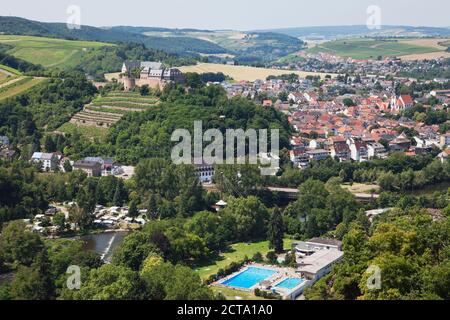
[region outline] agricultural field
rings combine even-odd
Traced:
[[[251,67],[245,66],[239,66],[220,64],[205,63],[201,63],[193,66],[186,66],[179,68],[184,73],[188,72],[207,73],[211,72],[215,73],[220,72],[232,78],[236,81],[254,81],[259,79],[262,80],[266,79],[270,75],[278,76],[280,75],[293,73],[298,75],[301,77],[305,77],[309,75],[316,76],[320,76],[323,78],[328,74],[322,73],[308,72],[278,69],[262,68]],[[333,76],[337,76],[332,74],[331,74]]]
[[[21,75],[21,73],[20,71],[5,65],[0,64],[0,77],[1,75],[1,74],[8,75]]]
[[[105,96],[99,96],[95,99],[90,104],[85,106],[83,110],[78,113],[71,119],[70,123],[77,126],[92,126],[106,129],[117,123],[127,112],[142,112],[158,104],[158,99],[150,96],[141,97],[138,93],[130,92],[123,92],[113,92],[109,93]]]
[[[445,39],[420,39],[398,40],[357,39],[346,39],[327,42],[308,49],[308,53],[317,53],[322,52],[344,57],[350,57],[356,59],[375,59],[380,56],[385,57],[400,57],[414,55],[420,55],[435,54],[446,50],[437,43]]]
[[[13,47],[5,53],[7,53],[16,57],[37,65],[41,65],[47,68],[63,68],[72,67],[78,64],[83,57],[83,53],[90,49],[113,45],[105,43],[86,41],[75,41],[40,37],[7,35],[0,35],[0,42]]]
[[[44,78],[22,77],[14,77],[13,79],[3,83],[4,84],[0,84],[0,100],[12,97],[28,90],[45,80]]]

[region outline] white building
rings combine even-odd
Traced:
[[[375,157],[382,158],[388,157],[387,156],[388,154],[386,149],[382,144],[374,142],[375,143],[369,143],[367,144],[368,158],[371,159]]]
[[[48,153],[34,152],[32,156],[31,161],[35,163],[41,163],[42,165],[42,170],[47,171],[51,171],[55,170],[58,165],[58,156],[54,153]]]
[[[349,145],[351,155],[350,156],[352,160],[362,162],[368,160],[368,149],[366,144],[364,141],[357,139],[351,138],[347,140],[347,144]]]
[[[344,253],[341,251],[334,249],[324,249],[316,252],[309,256],[297,260],[298,267],[298,271],[303,275],[303,277],[314,282],[315,282],[330,272],[331,272],[333,266],[342,260]]]
[[[317,149],[315,150],[311,150],[306,152],[311,160],[315,160],[318,161],[326,159],[329,155],[329,153],[327,150],[321,149]]]

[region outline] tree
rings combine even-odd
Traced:
[[[355,104],[353,100],[349,98],[345,98],[343,101],[343,104],[348,107],[355,106]]]
[[[282,216],[280,210],[276,207],[273,212],[271,216],[269,221],[267,234],[269,242],[269,248],[274,249],[277,254],[283,252],[284,247],[283,243],[284,237],[284,228]]]
[[[161,254],[159,249],[152,241],[151,234],[144,232],[136,232],[126,236],[121,246],[114,252],[112,260],[114,264],[126,267],[136,271],[140,270],[143,262],[148,257],[152,254]]]
[[[69,210],[69,221],[70,221],[75,224],[76,228],[78,228],[81,230],[86,230],[91,224],[93,220],[93,216],[90,214],[83,208],[77,205],[73,205]]]
[[[113,202],[114,206],[122,207],[125,199],[124,198],[125,193],[124,190],[123,181],[120,179],[118,179],[115,190],[113,198]]]
[[[276,264],[277,262],[277,254],[273,251],[269,251],[266,255],[266,257],[270,264]]]
[[[106,264],[99,268],[90,270],[88,278],[83,284],[80,290],[73,292],[73,298],[76,300],[141,300],[147,298],[147,295],[144,284],[141,280],[136,272],[122,266],[118,266],[110,264]]]
[[[205,211],[196,214],[189,221],[186,226],[189,231],[204,239],[206,242],[207,247],[213,250],[217,250],[221,248],[224,244],[226,239],[223,238],[223,234],[219,233],[218,230],[220,229],[221,219],[220,217],[213,213]]]
[[[148,96],[150,92],[149,86],[148,85],[144,85],[140,87],[140,95],[143,96]]]
[[[149,298],[153,300],[211,300],[215,298],[214,294],[207,286],[203,284],[199,276],[191,269],[187,267],[179,265],[175,266],[170,263],[163,263],[157,265],[148,272],[147,272],[141,276],[145,282]]]
[[[44,244],[38,235],[26,230],[26,226],[24,222],[20,220],[10,222],[3,228],[3,232],[0,236],[0,253],[1,251],[5,262],[30,266],[33,262],[36,256],[43,250]]]
[[[64,171],[64,172],[69,173],[73,171],[73,168],[71,164],[70,165],[70,161],[66,160],[63,165]]]
[[[137,207],[137,204],[135,200],[132,200],[130,204],[129,210],[128,212],[128,216],[132,218],[137,218],[139,215],[139,211]]]
[[[158,213],[158,204],[156,196],[153,194],[151,194],[148,201],[147,210],[147,215],[149,219],[154,219],[157,217]]]
[[[47,300],[54,297],[54,284],[51,276],[50,265],[48,259],[46,250],[42,250],[37,256],[35,263],[30,267],[21,266],[13,279],[11,286],[11,294],[14,299],[21,300]]]
[[[155,267],[164,263],[164,259],[160,256],[153,253],[151,253],[145,260],[142,265],[142,267],[140,273],[141,276],[145,276],[145,274],[150,273]]]
[[[222,215],[225,216],[229,215],[235,221],[236,231],[236,235],[235,233],[236,240],[241,241],[260,239],[266,238],[266,230],[267,222],[269,218],[269,214],[267,209],[261,201],[257,197],[251,196],[247,198],[231,198],[228,202],[228,206],[222,211]]]
[[[52,220],[53,224],[54,225],[58,227],[60,231],[64,231],[66,228],[66,221],[65,214],[61,212],[58,212],[53,218]]]
[[[45,138],[44,145],[46,152],[55,152],[56,150],[56,144],[52,136],[50,135],[46,135]]]

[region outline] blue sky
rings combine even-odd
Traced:
[[[78,5],[81,10],[81,24],[100,26],[123,25],[189,28],[250,30],[286,27],[345,25],[365,24],[367,19],[366,9],[371,5],[378,5],[381,9],[382,25],[446,26],[450,26],[450,1],[446,0],[309,0],[191,0],[128,0],[124,1],[110,0],[42,0],[37,1],[21,0],[14,0],[0,7],[0,15],[14,15],[41,21],[66,22],[68,16],[66,10],[69,5]]]

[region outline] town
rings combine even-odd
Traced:
[[[161,300],[184,301],[167,307],[167,314],[213,317],[222,311],[232,316],[279,314],[279,308],[294,306],[294,313],[311,301],[434,300],[450,300],[450,28],[446,25],[449,6],[432,0],[423,7],[403,4],[371,5],[326,1],[326,5],[307,2],[226,2],[203,7],[194,2],[182,7],[172,3],[126,4],[134,9],[132,18],[113,0],[105,7],[94,2],[71,6],[58,15],[56,7],[45,0],[31,15],[19,0],[6,12],[0,8],[0,300],[50,300],[57,304],[62,300],[146,300],[153,311],[164,305]],[[49,20],[44,11],[55,13],[55,22],[29,20],[30,15]],[[207,304],[214,300],[224,301],[221,311]],[[396,21],[385,10],[396,14]]]

